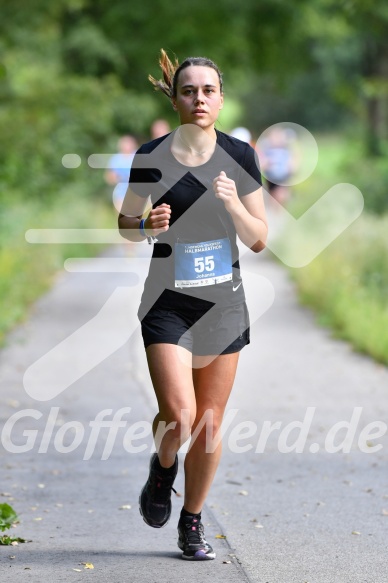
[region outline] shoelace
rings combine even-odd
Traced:
[[[185,523],[186,533],[187,539],[190,544],[197,545],[201,545],[203,546],[206,542],[204,538],[204,529],[202,523],[198,519],[194,519],[191,521]]]
[[[151,486],[152,496],[154,503],[158,503],[163,504],[167,503],[169,499],[171,494],[171,489],[176,495],[177,491],[173,488],[174,477],[166,476],[162,476],[158,474],[154,473],[151,477]]]

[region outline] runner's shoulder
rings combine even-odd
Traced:
[[[249,156],[253,157],[255,153],[254,148],[250,144],[223,132],[216,130],[218,137],[218,144],[235,160],[242,165],[242,162],[247,159]]]

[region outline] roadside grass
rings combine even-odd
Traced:
[[[25,239],[25,232],[32,228],[116,228],[116,217],[113,208],[100,196],[93,198],[85,193],[84,187],[80,184],[67,187],[58,192],[56,200],[49,203],[33,200],[22,201],[15,198],[16,202],[3,204],[1,218],[0,241],[0,345],[4,343],[7,332],[26,317],[30,305],[50,287],[56,274],[63,268],[64,260],[68,257],[89,257],[97,254],[103,249],[103,245],[79,244],[29,244]]]
[[[369,355],[378,361],[388,365],[388,214],[379,216],[370,214],[364,210],[361,216],[306,267],[289,269],[296,284],[301,302],[315,309],[319,323],[332,329],[335,336],[349,341],[356,350]],[[348,182],[357,185],[357,176],[348,176],[343,169],[350,150],[344,139],[337,136],[323,136],[317,138],[319,146],[319,160],[316,170],[308,180],[294,188],[293,196],[288,208],[295,217],[299,216],[332,186],[340,182]],[[300,244],[290,239],[284,231],[281,236],[282,244],[289,246]],[[368,194],[362,190],[364,197]]]

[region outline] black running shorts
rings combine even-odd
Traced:
[[[153,306],[141,322],[142,332],[145,348],[152,344],[159,343],[168,343],[182,346],[194,354],[199,356],[225,354],[237,352],[250,342],[249,317],[246,303],[221,308],[217,307],[198,309],[198,306],[192,309],[186,308],[178,311]]]

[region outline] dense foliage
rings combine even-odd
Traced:
[[[78,153],[84,161],[91,152],[111,151],[115,143],[111,137],[128,131],[147,138],[150,124],[154,118],[162,115],[175,121],[167,99],[153,93],[147,79],[148,73],[158,74],[157,58],[161,46],[181,59],[190,54],[206,54],[219,63],[224,72],[228,99],[239,104],[239,122],[249,126],[256,135],[276,121],[293,121],[305,125],[311,130],[336,128],[349,121],[356,121],[363,130],[368,153],[381,154],[381,141],[387,134],[387,113],[388,7],[359,0],[321,0],[288,2],[284,0],[247,0],[237,7],[233,0],[198,0],[194,6],[186,0],[176,3],[165,0],[153,0],[141,3],[129,3],[125,0],[32,0],[25,11],[20,0],[0,0],[0,48],[3,58],[0,70],[0,189],[2,198],[22,189],[22,197],[40,197],[55,194],[58,182],[87,177],[82,166],[76,173],[65,170],[60,162],[64,153]],[[227,116],[223,127],[229,130]]]

